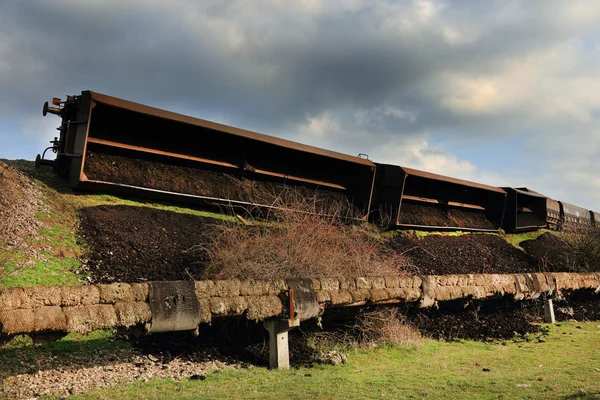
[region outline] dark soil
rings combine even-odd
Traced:
[[[590,291],[579,291],[565,294],[565,297],[559,300],[557,299],[553,300],[555,316],[556,322],[567,321],[600,321],[600,295],[594,293]],[[542,300],[524,302],[522,307],[530,317],[531,319],[541,323],[544,317],[544,304]]]
[[[513,273],[538,271],[535,260],[524,252],[512,246],[499,236],[491,234],[468,234],[457,236],[437,235],[433,234],[423,237],[400,235],[390,241],[390,246],[397,251],[402,253],[410,260],[410,264],[406,268],[409,273],[420,274],[454,274],[477,273]]]
[[[203,243],[203,237],[212,231],[214,222],[210,219],[197,216],[143,207],[123,206],[99,206],[81,209],[79,235],[89,247],[88,259],[86,267],[90,272],[93,283],[108,283],[116,281],[127,282],[138,282],[150,280],[182,280],[199,277],[208,261],[202,249],[195,246]]]
[[[568,321],[572,320],[581,321],[600,321],[600,295],[596,294],[591,291],[578,291],[566,295],[563,300],[555,300],[554,303],[555,317],[557,321]]]
[[[405,224],[428,226],[451,227],[467,228],[486,229],[497,229],[498,227],[491,221],[486,216],[484,212],[476,210],[462,209],[450,207],[444,208],[437,206],[428,206],[406,202],[402,204],[401,208],[400,223]]]
[[[545,226],[546,222],[545,220],[539,218],[535,213],[525,212],[518,212],[517,217],[517,227],[541,226]]]
[[[533,240],[528,240],[520,243],[520,246],[525,249],[525,251],[535,259],[538,266],[541,270],[556,271],[565,271],[569,270],[569,259],[568,261],[569,246],[561,239],[555,235],[550,233],[546,233]]]
[[[600,260],[592,258],[587,255],[586,248],[578,249],[572,247],[565,241],[553,234],[549,233],[545,233],[536,239],[522,242],[519,245],[524,248],[526,252],[536,259],[539,268],[550,271],[562,271],[581,272],[600,271]]]
[[[196,168],[166,164],[157,162],[101,153],[88,152],[86,154],[85,172],[89,179],[123,184],[178,193],[217,198],[270,206],[294,203],[307,199],[314,199],[315,203],[323,207],[331,207],[335,204],[347,202],[344,194],[330,191],[319,188],[310,188],[302,186],[293,186],[282,183],[242,179],[232,174]]]
[[[523,304],[500,300],[469,304],[466,308],[461,302],[449,302],[441,304],[439,309],[413,310],[408,315],[408,321],[413,324],[425,335],[437,339],[453,340],[464,339],[481,340],[485,341],[495,339],[513,339],[519,336],[540,331],[540,327],[531,323],[526,308]]]

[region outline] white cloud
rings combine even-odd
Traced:
[[[435,143],[451,140],[482,144],[517,138],[521,152],[533,161],[509,180],[536,182],[544,189],[582,205],[600,203],[597,162],[600,152],[600,2],[593,0],[554,1],[531,0],[493,1],[376,0],[329,1],[323,0],[237,2],[177,0],[165,1],[88,1],[74,8],[68,0],[55,0],[52,4],[23,0],[0,3],[0,121],[20,127],[23,143],[43,134],[50,140],[55,133],[39,115],[39,105],[49,97],[91,89],[159,106],[164,103],[206,119],[214,116],[240,126],[355,154],[362,152],[379,161],[394,162],[449,175],[491,183],[508,183],[483,162],[470,161],[468,154],[457,157]],[[526,165],[505,155],[508,164]]]

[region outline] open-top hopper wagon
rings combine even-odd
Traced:
[[[376,189],[374,193],[373,208],[378,211],[378,218],[389,221],[392,226],[409,229],[450,230],[493,232],[501,228],[507,192],[500,188],[403,167],[386,164],[377,164]]]
[[[594,221],[590,211],[584,208],[560,201],[561,208],[561,212],[562,218],[561,225],[563,229],[575,229],[583,227],[588,227],[592,226]]]
[[[547,218],[550,216],[548,208],[547,198],[541,194],[531,191],[526,188],[515,188],[506,187],[502,188],[507,192],[507,197],[506,208],[503,221],[503,229],[507,232],[517,232],[537,230],[547,226]]]
[[[590,214],[593,225],[600,228],[600,213],[590,210]]]
[[[44,115],[51,112],[61,117],[60,137],[52,144],[57,160],[51,161],[38,157],[38,164],[49,164],[69,176],[69,185],[74,188],[207,205],[228,205],[247,209],[251,207],[272,207],[291,188],[302,196],[319,196],[325,201],[346,199],[364,216],[368,215],[375,173],[375,164],[368,160],[318,148],[159,109],[90,91],[83,91],[80,95],[67,97],[66,102],[55,98],[50,106],[44,105]]]

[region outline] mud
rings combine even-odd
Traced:
[[[415,204],[406,202],[401,205],[400,223],[405,224],[429,226],[450,227],[486,229],[497,229],[498,227],[486,217],[485,213],[481,211],[455,208],[441,208],[438,206],[426,206],[419,204]]]

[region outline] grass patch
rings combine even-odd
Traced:
[[[412,230],[391,230],[384,233],[385,237],[392,238],[402,235],[417,237],[440,236],[455,237],[467,235],[498,235],[494,232],[478,232],[456,231],[434,231]]]
[[[501,398],[510,399],[555,397],[572,398],[599,398],[600,366],[600,330],[597,323],[564,323],[560,326],[551,326],[545,342],[513,342],[494,344],[468,341],[450,343],[427,340],[417,348],[395,347],[388,346],[372,350],[357,350],[348,354],[348,364],[335,367],[322,366],[273,372],[263,368],[253,368],[249,370],[227,370],[219,374],[211,374],[203,381],[189,381],[155,380],[93,391],[72,398],[81,399],[106,399],[110,398],[131,399],[145,398],[154,399],[278,399],[282,398],[295,399],[307,398],[318,399],[430,398],[443,399]]]
[[[0,262],[5,259],[3,270],[8,272],[2,276],[2,285],[8,287],[17,287],[47,285],[56,286],[63,285],[67,286],[85,283],[85,276],[75,273],[81,264],[80,258],[86,253],[86,249],[77,238],[78,212],[81,208],[103,205],[122,205],[154,208],[161,210],[204,217],[222,221],[239,222],[233,213],[222,213],[193,209],[171,204],[150,202],[139,199],[128,199],[105,194],[91,194],[72,191],[68,186],[66,179],[59,177],[52,170],[43,168],[38,170],[33,168],[33,163],[25,160],[3,160],[8,164],[28,174],[40,189],[46,206],[45,211],[36,213],[36,218],[41,224],[35,239],[30,238],[9,254],[0,253]]]
[[[554,232],[550,230],[546,229],[540,229],[540,230],[518,233],[506,234],[502,235],[505,240],[509,243],[515,247],[521,249],[523,252],[524,250],[520,245],[522,242],[530,240],[535,240],[541,236],[546,233],[550,233],[554,234]]]
[[[237,217],[228,213],[224,210],[220,213],[212,211],[193,209],[172,204],[162,203],[148,202],[144,200],[128,199],[106,194],[82,194],[75,196],[74,200],[78,207],[89,207],[103,205],[120,205],[146,207],[183,214],[187,214],[220,220],[234,221],[238,221]]]
[[[75,272],[82,262],[77,258],[58,258],[53,256],[49,253],[43,251],[42,256],[46,258],[46,261],[36,261],[33,265],[22,268],[12,274],[7,275],[3,280],[3,286],[8,287],[50,286],[68,286],[81,285],[83,277]]]
[[[24,247],[37,253],[34,257],[28,257],[32,260],[22,267],[17,269],[17,264],[22,263],[27,257],[24,249],[20,251],[19,256],[14,259],[14,272],[4,277],[2,283],[5,287],[48,286],[70,286],[80,284],[85,277],[75,273],[81,264],[80,257],[84,251],[77,242],[75,228],[71,225],[67,225],[51,222],[56,220],[61,216],[55,212],[48,212],[38,213],[37,217],[45,226],[38,229],[38,238],[27,240]]]

